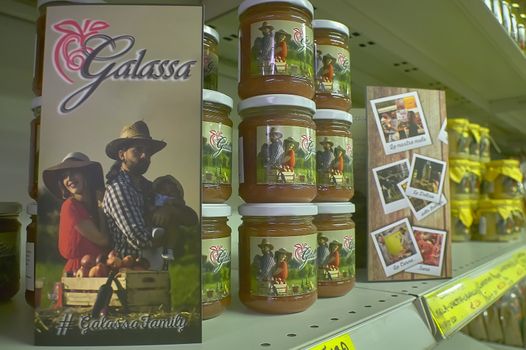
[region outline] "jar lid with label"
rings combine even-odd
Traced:
[[[318,208],[318,214],[350,214],[355,213],[355,204],[348,202],[327,202],[323,203],[315,203]]]
[[[210,217],[227,217],[231,216],[232,212],[231,208],[229,205],[225,204],[202,204],[202,216],[203,218]]]
[[[104,0],[38,0],[37,3],[37,9],[46,4],[60,2],[65,3],[86,4],[104,4],[107,2]]]
[[[288,107],[296,107],[303,108],[308,110],[312,113],[316,112],[316,107],[315,102],[310,99],[301,96],[284,94],[266,94],[268,95],[263,95],[251,97],[241,101],[238,105],[238,112],[240,113],[245,110],[254,108],[269,107],[283,106]]]
[[[254,204],[244,204],[239,207],[239,211],[240,215],[245,216],[263,217],[272,216],[309,216],[318,214],[318,209],[315,204],[305,203],[256,203]]]
[[[203,27],[204,35],[207,35],[211,37],[218,43],[220,42],[220,37],[218,32],[213,28],[209,26],[205,25]]]
[[[231,110],[232,110],[233,106],[233,99],[226,95],[222,93],[212,90],[207,89],[203,89],[203,101],[207,102],[216,103],[223,105],[227,107]]]
[[[309,1],[305,0],[271,0],[273,1],[265,0],[246,0],[240,4],[238,8],[238,15],[240,15],[244,12],[251,7],[262,4],[268,4],[269,2],[276,3],[285,3],[306,9],[313,17],[314,13],[314,7]]]
[[[22,206],[20,203],[16,202],[0,202],[0,216],[14,216],[19,214],[22,210]]]
[[[317,109],[314,115],[313,119],[316,120],[338,120],[345,121],[351,123],[353,122],[353,118],[352,114],[349,113],[344,111],[332,109]]]
[[[350,35],[349,29],[345,24],[331,20],[317,19],[313,20],[312,24],[314,29],[327,29],[337,31],[342,33],[348,36]]]

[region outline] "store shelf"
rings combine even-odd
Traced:
[[[248,349],[306,349],[344,334],[349,334],[357,349],[398,348],[425,349],[435,346],[437,342],[426,317],[420,312],[421,297],[432,290],[450,284],[463,277],[475,276],[488,271],[520,250],[524,248],[524,241],[511,243],[490,243],[470,242],[453,244],[454,264],[454,278],[449,280],[431,281],[416,281],[381,283],[359,282],[349,294],[341,298],[321,299],[305,312],[289,315],[263,315],[252,312],[244,307],[234,293],[232,307],[221,316],[203,323],[203,344],[185,345],[184,349],[229,349],[241,347]],[[32,313],[23,300],[20,292],[14,301],[0,306],[0,344],[21,349],[29,348],[32,341]],[[237,271],[233,271],[233,292],[237,290]],[[129,349],[129,347],[115,347],[115,349]]]

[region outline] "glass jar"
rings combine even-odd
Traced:
[[[227,224],[228,218],[231,214],[231,208],[225,204],[202,204],[202,255],[203,259],[202,268],[202,299],[203,319],[206,320],[217,316],[224,312],[231,302],[231,229]]]
[[[502,24],[507,33],[511,36],[512,34],[512,30],[511,9],[511,2],[508,0],[501,0],[502,21]]]
[[[204,25],[203,46],[203,89],[218,90],[218,72],[219,56],[218,45],[220,41],[219,33],[210,26]]]
[[[452,200],[466,200],[470,198],[472,193],[472,186],[471,182],[473,178],[473,175],[470,168],[471,164],[470,160],[462,159],[449,159],[449,174],[451,182],[450,183],[450,194]]]
[[[38,174],[39,169],[38,165],[39,159],[40,127],[41,121],[41,97],[37,97],[32,100],[32,109],[34,117],[31,122],[30,143],[29,168],[28,193],[31,198],[36,200],[38,196]]]
[[[511,11],[510,15],[511,19],[511,36],[514,41],[518,43],[519,40],[518,35],[518,26],[520,15],[520,5],[515,2],[511,4]]]
[[[499,199],[512,199],[521,197],[524,193],[522,181],[523,181],[523,176],[520,170],[519,160],[507,159],[505,160],[497,160],[486,163],[486,171],[484,177],[487,184],[485,189],[490,198]]]
[[[478,200],[480,196],[480,192],[482,180],[482,170],[484,167],[482,163],[475,161],[468,161],[468,167],[471,178],[469,182],[470,186],[469,197],[471,199]]]
[[[355,224],[352,219],[352,215],[355,211],[355,206],[351,203],[336,202],[334,203],[317,203],[318,210],[318,214],[314,219],[314,224],[318,230],[317,240],[318,292],[318,297],[333,297],[342,296],[348,293],[353,287],[355,283]]]
[[[474,161],[479,161],[480,159],[480,141],[481,137],[480,130],[480,125],[472,123],[468,123],[468,129],[470,137],[469,148],[469,158]]]
[[[253,97],[239,102],[238,110],[243,120],[239,126],[239,153],[240,157],[239,180],[239,193],[242,199],[249,203],[260,202],[300,202],[307,203],[312,201],[316,195],[316,134],[315,130],[316,126],[312,118],[315,111],[315,105],[313,101],[300,96],[288,95],[265,95]]]
[[[344,111],[325,109],[318,109],[314,115],[314,119],[316,126],[316,174],[317,194],[315,200],[317,202],[346,202],[353,198],[354,192],[353,159],[353,143],[351,130],[352,120],[352,115]]]
[[[514,234],[518,235],[519,236],[523,231],[525,227],[526,219],[524,212],[524,203],[523,199],[514,199],[513,201],[512,199],[510,204],[512,207],[512,216],[514,224]]]
[[[31,218],[31,222],[26,228],[26,246],[25,267],[26,265],[25,274],[25,284],[26,288],[25,293],[25,299],[28,304],[33,307],[39,303],[36,301],[35,280],[35,247],[37,231],[37,203],[30,203],[26,209]],[[40,300],[40,295],[38,295],[38,296]]]
[[[502,14],[501,1],[503,0],[492,0],[492,11],[494,15],[498,22],[502,25],[503,23],[503,18]]]
[[[329,20],[314,20],[313,22],[315,47],[316,51],[315,55],[315,101],[318,109],[336,109],[344,111],[348,111],[352,106],[351,99],[351,77],[349,43],[349,28],[341,23]]]
[[[303,311],[312,305],[317,299],[317,271],[316,262],[317,232],[312,219],[317,213],[317,208],[314,204],[292,203],[261,203],[259,204],[244,204],[239,208],[239,212],[242,216],[242,224],[239,228],[239,296],[242,303],[247,307],[259,312],[273,314],[289,314]]]
[[[302,96],[310,99],[314,97],[314,45],[312,25],[313,7],[308,0],[277,0],[270,2],[266,0],[246,0],[238,7],[238,12],[240,25],[239,30],[240,39],[238,66],[239,64],[239,75],[238,96],[243,99],[254,96],[268,94],[290,94]]]
[[[474,220],[471,201],[467,200],[451,200],[451,210],[452,232],[452,240],[457,242],[470,240],[471,236],[471,228]]]
[[[470,201],[469,199],[471,210],[471,212],[473,216],[473,219],[470,231],[470,237],[473,237],[473,235],[477,234],[479,222],[478,214],[479,204],[480,199],[476,200],[471,199]]]
[[[449,145],[449,158],[462,158],[469,159],[470,137],[468,129],[469,121],[463,118],[458,118],[454,119],[448,119],[447,124],[448,135]]]
[[[490,152],[491,148],[491,143],[490,132],[489,128],[485,127],[480,127],[480,152],[479,150],[480,157],[480,161],[484,163],[491,161],[491,154]]]
[[[488,241],[509,241],[519,238],[514,228],[515,226],[514,219],[512,213],[514,208],[513,201],[507,200],[499,200],[491,199],[479,201],[479,207],[477,215],[479,220],[478,231],[472,237],[473,240]]]
[[[13,297],[18,292],[20,285],[20,233],[21,225],[18,220],[18,216],[21,210],[21,204],[13,202],[0,202],[0,292],[0,302],[6,301]]]
[[[232,131],[233,123],[229,118],[229,114],[233,107],[233,100],[226,95],[216,91],[203,89],[203,111],[202,134],[202,169],[203,203],[221,203],[226,201],[231,196],[232,190],[231,184],[232,182]]]

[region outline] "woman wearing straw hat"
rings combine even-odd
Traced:
[[[103,231],[104,224],[103,215],[98,209],[98,198],[101,198],[104,190],[104,185],[102,167],[98,162],[90,161],[86,155],[80,152],[72,152],[65,156],[62,162],[43,171],[44,184],[51,193],[63,201],[60,212],[59,235],[58,244],[60,253],[67,261],[63,270],[68,273],[75,273],[81,266],[81,260],[83,256],[88,254],[94,257],[104,252],[109,247],[110,241],[108,236]]]

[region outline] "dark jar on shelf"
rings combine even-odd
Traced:
[[[18,216],[21,210],[21,204],[14,202],[0,202],[0,302],[6,301],[13,297],[18,292],[20,285],[20,233],[21,225],[18,219]]]
[[[227,224],[228,218],[231,214],[231,207],[225,204],[202,204],[202,255],[203,259],[202,270],[202,318],[206,320],[217,316],[224,312],[231,302],[231,229]]]

